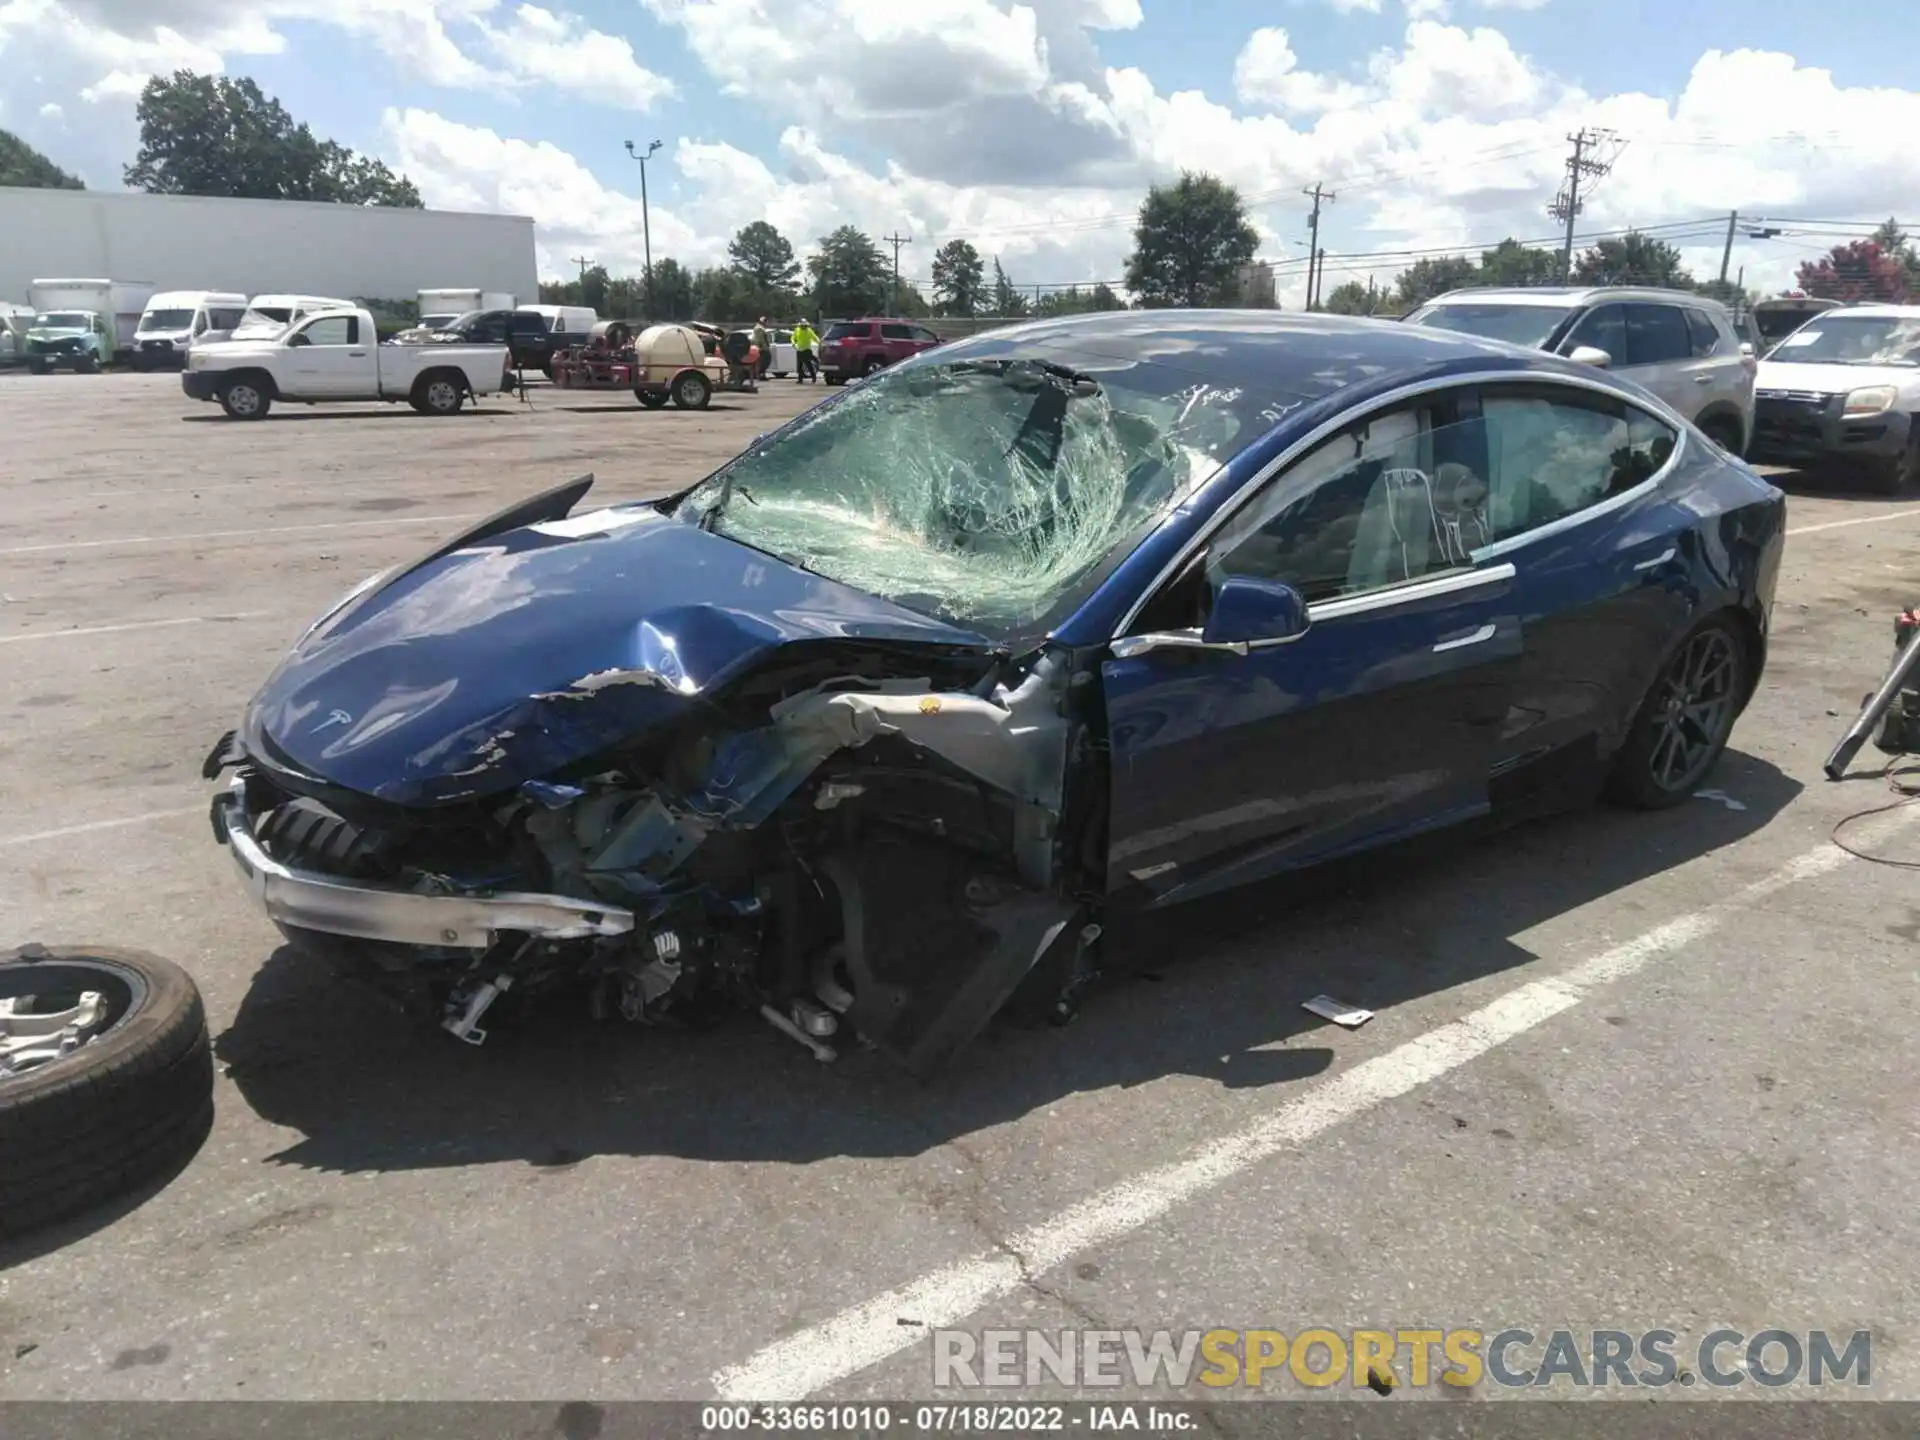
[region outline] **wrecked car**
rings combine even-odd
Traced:
[[[1169,310],[1074,317],[990,332],[901,363],[803,413],[697,484],[664,499],[582,510],[591,476],[535,497],[350,592],[302,637],[207,758],[215,829],[258,902],[296,945],[368,971],[461,1039],[478,1042],[495,1001],[572,987],[592,1014],[684,1023],[744,1006],[827,1059],[849,1032],[926,1074],[1008,1007],[1038,1016],[1067,1014],[1097,971],[1101,931],[1130,910],[1170,905],[1460,820],[1568,804],[1602,785],[1646,808],[1677,804],[1712,770],[1759,676],[1783,532],[1783,496],[1632,383],[1548,355],[1440,330],[1316,315]]]

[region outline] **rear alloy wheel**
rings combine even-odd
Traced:
[[[257,420],[265,418],[270,409],[271,402],[262,388],[255,382],[248,380],[237,380],[226,383],[219,392],[219,400],[226,414],[235,420]]]
[[[878,357],[870,357],[865,362],[861,371],[863,377],[870,376],[884,368],[886,362]]]
[[[423,415],[448,416],[458,413],[463,400],[462,387],[450,377],[436,376],[424,382],[417,397],[416,407]]]
[[[1610,787],[1616,797],[1641,809],[1663,809],[1687,799],[1716,765],[1726,746],[1746,692],[1748,659],[1743,638],[1726,618],[1713,618],[1693,630],[1670,657],[1647,694],[1614,766]]]
[[[711,395],[711,387],[704,375],[694,371],[686,371],[676,378],[672,388],[672,401],[678,408],[698,410],[707,408]]]
[[[1876,478],[1883,493],[1893,497],[1910,495],[1920,484],[1920,415],[1909,421],[1910,430],[1907,444],[1898,458],[1884,462]]]
[[[181,1162],[197,1148],[211,1122],[213,1085],[212,1057],[202,1002],[193,982],[180,967],[159,957],[131,951],[66,949],[31,945],[0,956],[0,1236],[8,1236],[92,1207]]]

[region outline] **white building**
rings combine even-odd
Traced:
[[[22,301],[33,278],[75,276],[139,279],[163,290],[306,293],[366,299],[411,301],[420,289],[459,286],[537,298],[534,226],[529,217],[284,201],[0,187],[0,301]]]

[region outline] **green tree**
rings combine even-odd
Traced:
[[[674,258],[662,258],[654,261],[652,268],[652,304],[647,319],[653,322],[682,322],[695,318],[695,291],[693,275]]]
[[[578,303],[592,309],[603,318],[612,314],[609,304],[609,287],[611,278],[605,266],[595,264],[585,270],[578,284],[580,298]]]
[[[1374,313],[1379,298],[1373,290],[1357,281],[1350,280],[1336,287],[1321,303],[1324,310],[1329,313],[1344,315],[1369,315]]]
[[[58,167],[44,155],[9,131],[0,128],[0,186],[28,188],[52,188],[78,190],[85,188],[81,181]]]
[[[1090,294],[1088,308],[1093,311],[1107,312],[1127,309],[1126,302],[1118,295],[1104,281],[1095,285]]]
[[[1905,273],[1906,287],[1909,294],[1920,293],[1920,256],[1910,238],[1901,228],[1895,218],[1891,217],[1876,230],[1871,238],[1885,253],[1898,261]]]
[[[952,316],[971,317],[980,311],[986,299],[983,259],[975,247],[965,239],[956,238],[948,241],[936,252],[932,264],[932,285],[939,314]]]
[[[891,285],[891,268],[874,241],[853,225],[842,225],[819,239],[819,250],[806,261],[819,318],[830,316],[850,317],[874,314],[885,308]]]
[[[995,257],[993,262],[992,313],[998,316],[1023,316],[1029,313],[1028,302],[1023,292],[1016,289],[1004,270],[999,259]]]
[[[1394,293],[1395,307],[1403,313],[1412,310],[1435,296],[1455,289],[1466,288],[1480,283],[1480,270],[1473,261],[1464,257],[1439,257],[1418,260],[1398,277]]]
[[[732,270],[747,283],[747,294],[753,298],[751,303],[765,311],[782,312],[790,308],[801,268],[790,242],[768,221],[756,220],[740,229],[728,246]]]
[[[1237,269],[1252,258],[1259,240],[1236,189],[1211,175],[1185,172],[1174,186],[1153,186],[1140,209],[1135,231],[1135,249],[1126,262],[1126,284],[1146,305],[1196,305],[1230,302],[1237,296]]]
[[[1526,246],[1510,237],[1495,247],[1482,253],[1478,283],[1501,286],[1541,286],[1558,284],[1561,278],[1558,255],[1552,251]]]
[[[126,185],[153,193],[328,201],[349,204],[419,208],[422,203],[416,187],[381,162],[358,155],[333,141],[318,139],[306,124],[297,124],[279,102],[265,95],[252,80],[200,75],[184,70],[148,80],[137,107],[142,141],[135,160],[124,172]]]
[[[1574,268],[1574,278],[1579,283],[1589,285],[1632,285],[1682,289],[1695,289],[1694,277],[1684,268],[1678,249],[1665,241],[1631,230],[1626,235],[1602,240],[1578,256]]]
[[[729,324],[757,317],[751,281],[733,267],[712,267],[698,272],[693,281],[695,317],[715,324]]]

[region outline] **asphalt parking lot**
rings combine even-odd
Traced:
[[[780,383],[691,414],[541,389],[441,421],[398,407],[289,408],[248,426],[183,399],[172,376],[0,378],[0,949],[27,940],[145,946],[186,964],[205,991],[221,1066],[213,1135],[165,1187],[0,1252],[0,1394],[17,1398],[629,1398],[925,1396],[932,1389],[927,1327],[1350,1328],[1872,1330],[1872,1396],[1920,1400],[1920,1144],[1917,1139],[1920,884],[1910,872],[1849,857],[1828,842],[1837,820],[1894,798],[1876,776],[1828,784],[1819,762],[1890,656],[1891,621],[1920,573],[1920,509],[1795,475],[1769,672],[1709,793],[1658,816],[1593,809],[1485,839],[1458,839],[1160,920],[1128,937],[1130,965],[1063,1031],[993,1033],[925,1088],[859,1052],[828,1068],[750,1017],[699,1037],[550,1020],[470,1051],[432,1038],[283,954],[210,836],[200,759],[307,620],[351,584],[514,499],[591,470],[599,500],[653,495],[691,480],[822,392]],[[1920,860],[1920,814],[1864,821],[1854,840]],[[1378,1012],[1347,1032],[1299,1008],[1323,990]]]

